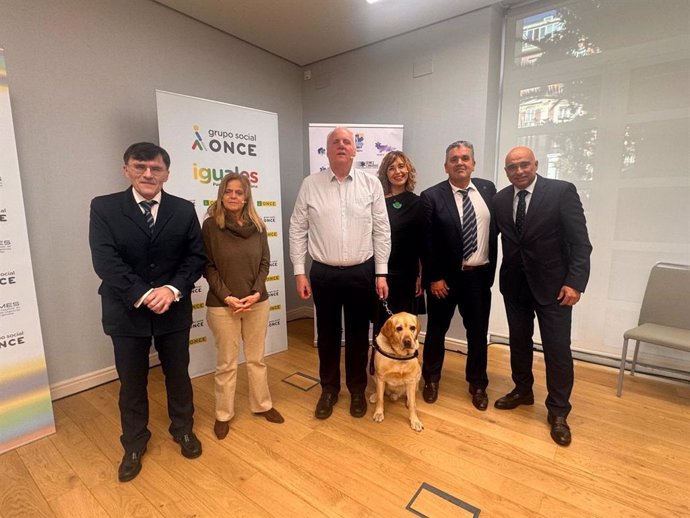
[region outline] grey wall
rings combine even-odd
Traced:
[[[312,79],[303,83],[304,131],[307,136],[308,124],[323,122],[404,124],[404,148],[411,158],[417,170],[418,192],[447,178],[443,165],[447,144],[459,139],[468,140],[474,143],[477,166],[474,175],[494,180],[496,124],[498,110],[502,17],[502,10],[496,6],[477,11],[306,67],[312,71]],[[464,329],[455,322],[449,331],[448,338],[464,338]],[[434,72],[418,77],[413,73],[432,67]],[[305,137],[304,164],[308,167],[307,137]]]
[[[303,173],[301,74],[300,68],[148,0],[31,0],[2,0],[0,7],[0,46],[5,48],[8,75],[40,315],[51,386],[113,365],[112,348],[100,325],[100,302],[97,293],[98,281],[92,269],[87,239],[89,202],[96,195],[124,189],[128,184],[121,172],[121,154],[130,142],[158,139],[155,88],[276,112],[279,123],[284,225],[285,229]],[[296,298],[290,270],[287,285],[288,296]],[[175,174],[174,155],[170,174]]]
[[[91,265],[87,239],[89,201],[94,196],[123,189],[128,185],[120,171],[122,151],[133,141],[157,140],[155,88],[276,112],[279,116],[280,156],[284,237],[302,177],[308,173],[307,132],[308,122],[404,123],[406,147],[419,171],[418,191],[444,179],[443,154],[446,144],[459,138],[474,141],[477,151],[477,175],[492,178],[500,48],[501,10],[495,7],[478,11],[313,65],[313,80],[304,83],[300,68],[151,1],[139,0],[31,0],[3,0],[0,4],[0,44],[5,51],[39,307],[51,386],[113,366],[111,344],[100,327],[100,302],[96,292],[99,283]],[[305,306],[295,293],[290,261],[286,261],[286,304],[289,311]],[[418,70],[432,64],[433,73],[413,79],[415,62]],[[448,337],[463,335],[455,324]],[[171,173],[175,174],[174,155]]]

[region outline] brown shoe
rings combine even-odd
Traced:
[[[266,420],[272,423],[277,423],[279,424],[284,422],[284,418],[274,407],[268,410],[263,412],[258,412],[254,414],[258,416],[263,416]]]
[[[222,421],[216,420],[214,424],[214,432],[217,438],[221,440],[225,438],[229,432],[229,421]]]

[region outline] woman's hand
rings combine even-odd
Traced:
[[[255,303],[259,301],[260,297],[260,292],[255,292],[248,296],[241,299],[231,296],[225,298],[225,303],[232,308],[235,314],[248,311]]]
[[[224,301],[231,309],[235,310],[235,312],[243,306],[243,304],[241,300],[236,297],[232,296],[229,296],[224,299]]]

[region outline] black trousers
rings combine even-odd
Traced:
[[[531,391],[534,381],[532,369],[533,359],[533,338],[535,313],[539,323],[546,371],[547,396],[545,404],[550,413],[556,416],[567,416],[571,409],[569,401],[573,386],[574,378],[573,360],[570,347],[571,337],[572,306],[561,306],[558,301],[545,306],[537,304],[532,294],[524,274],[520,278],[520,287],[516,298],[504,298],[509,327],[512,377],[517,390],[521,392]]]
[[[319,373],[323,392],[338,394],[340,390],[340,363],[341,337],[343,327],[341,313],[344,313],[346,385],[351,394],[363,394],[367,384],[368,335],[371,316],[371,302],[375,288],[374,261],[370,260],[362,264],[344,268],[334,267],[317,262],[313,262],[310,272],[310,279],[317,320],[317,343],[319,358]]]
[[[115,356],[115,364],[120,380],[119,405],[122,429],[121,442],[126,452],[139,451],[145,447],[151,435],[148,426],[149,407],[147,389],[149,365],[149,352],[152,341],[151,337],[112,336]],[[192,432],[194,411],[192,386],[188,371],[189,361],[189,329],[153,337],[154,345],[158,353],[165,379],[169,415],[171,422],[169,430],[173,438]]]
[[[456,306],[461,316],[466,332],[468,350],[465,373],[466,381],[477,388],[486,388],[488,384],[487,367],[487,340],[489,316],[491,304],[490,277],[491,269],[487,266],[465,271],[457,270],[446,282],[450,290],[446,298],[440,299],[427,290],[427,330],[424,345],[422,376],[426,382],[436,382],[440,380],[445,351],[445,336],[449,328]]]

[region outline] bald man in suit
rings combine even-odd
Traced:
[[[535,403],[532,388],[534,381],[532,370],[534,321],[535,313],[539,323],[546,369],[548,422],[551,427],[551,437],[558,445],[567,446],[572,442],[571,431],[566,419],[571,410],[570,397],[574,381],[572,356],[570,348],[572,308],[578,301],[588,282],[592,247],[589,240],[583,208],[575,186],[568,182],[545,178],[537,174],[538,163],[532,150],[526,147],[516,147],[506,155],[505,170],[511,185],[501,190],[494,198],[495,219],[501,236],[503,257],[500,273],[500,290],[504,298],[509,327],[512,377],[515,384],[515,389],[495,402],[495,408],[506,410]]]

